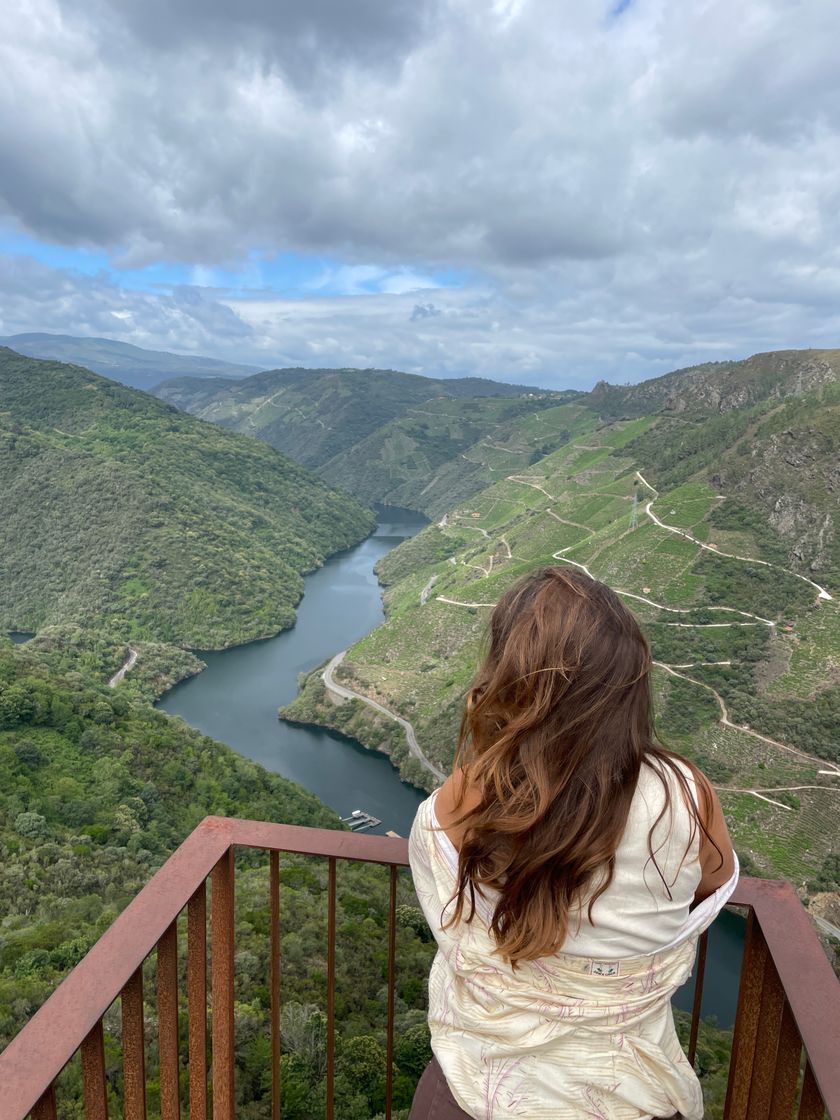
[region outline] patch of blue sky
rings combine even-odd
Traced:
[[[105,276],[110,280],[128,288],[144,290],[156,290],[190,282],[191,266],[156,262],[142,268],[124,269],[115,265],[112,255],[104,250],[62,245],[44,241],[23,233],[0,229],[0,253],[9,256],[24,256],[50,267],[92,276]]]
[[[616,0],[610,7],[608,15],[610,19],[617,19],[627,11],[631,6],[634,0]]]
[[[468,281],[468,273],[451,269],[426,269],[414,265],[384,266],[369,264],[349,264],[333,257],[292,252],[281,253],[251,252],[240,262],[220,264],[157,261],[141,267],[126,267],[119,264],[121,252],[53,244],[18,231],[0,229],[0,253],[10,256],[26,256],[50,267],[93,276],[104,276],[114,284],[133,290],[159,291],[163,289],[186,286],[232,291],[242,294],[271,292],[284,297],[391,294],[433,289],[463,287]]]

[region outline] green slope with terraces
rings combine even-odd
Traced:
[[[739,850],[759,871],[788,877],[800,886],[816,877],[838,843],[837,814],[840,802],[840,623],[836,506],[840,403],[837,385],[828,377],[800,383],[800,391],[788,395],[775,381],[730,410],[700,404],[641,416],[599,414],[596,400],[562,407],[581,411],[564,442],[548,455],[533,457],[549,443],[532,414],[504,444],[475,443],[469,452],[493,483],[451,508],[416,538],[394,551],[380,564],[388,615],[386,622],[347,653],[334,679],[363,697],[372,698],[413,724],[420,753],[439,770],[451,765],[463,693],[475,669],[490,608],[514,579],[537,566],[554,563],[578,566],[620,591],[641,618],[652,640],[661,733],[675,748],[697,759],[717,784]],[[340,703],[328,696],[319,670],[285,713],[291,718],[327,723],[390,750],[405,776],[432,789],[435,780],[397,725],[359,700]],[[530,443],[532,454],[524,463],[520,447]],[[800,510],[796,516],[777,516],[784,508]]]

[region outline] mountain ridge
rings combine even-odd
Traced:
[[[150,349],[99,336],[77,336],[39,332],[25,332],[0,339],[0,344],[30,357],[64,361],[81,366],[132,387],[149,391],[162,380],[190,372],[197,377],[244,377],[260,368],[252,365],[233,363],[201,356],[185,355]]]
[[[316,470],[410,409],[422,407],[435,398],[450,399],[501,397],[551,398],[550,392],[478,378],[431,378],[393,370],[345,368],[323,369],[295,367],[262,371],[240,381],[197,381],[191,378],[178,378],[157,386],[155,395],[197,416],[260,439]]]

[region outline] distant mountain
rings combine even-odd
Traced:
[[[154,392],[162,398],[202,418],[265,441],[304,464],[316,469],[359,443],[387,422],[441,399],[460,400],[467,398],[526,398],[546,400],[555,396],[545,391],[478,378],[436,379],[390,370],[368,369],[315,369],[296,368],[265,371],[241,380],[205,381],[184,377],[161,384]]]
[[[488,485],[496,468],[487,456],[502,460],[508,473],[521,470],[567,441],[573,432],[588,430],[597,423],[597,417],[588,409],[575,403],[580,394],[535,392],[513,397],[490,397],[456,400],[444,398],[424,403],[376,429],[371,435],[316,468],[322,477],[351,491],[364,502],[381,502],[420,510],[430,517],[437,517]]]
[[[144,393],[123,386],[80,367],[33,359],[0,347],[0,572],[0,630],[36,630],[45,625],[71,622],[120,634],[202,648],[216,648],[272,634],[293,623],[303,584],[301,573],[318,567],[328,555],[363,538],[374,527],[372,513],[269,446],[193,418]]]
[[[178,376],[189,376],[197,378],[220,377],[238,378],[252,373],[259,367],[229,363],[209,358],[178,355],[163,351],[150,350],[111,339],[40,333],[24,333],[0,339],[0,343],[28,356],[45,359],[52,359],[80,365],[129,386],[149,391],[163,380]]]

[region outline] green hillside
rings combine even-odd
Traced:
[[[0,348],[0,517],[5,528],[0,546],[0,629],[36,630],[45,625],[70,622],[117,631],[125,638],[140,637],[204,648],[216,648],[274,633],[291,624],[303,587],[301,573],[319,567],[326,556],[363,538],[373,527],[373,517],[358,504],[264,444],[198,421],[147,395],[107,380],[81,368],[30,359]]]
[[[503,445],[476,442],[467,453],[493,482],[386,557],[380,566],[388,611],[387,622],[351,649],[335,675],[345,686],[380,702],[412,723],[423,755],[443,772],[451,765],[464,691],[474,671],[489,610],[514,579],[537,566],[554,563],[577,565],[622,592],[648,628],[658,666],[655,681],[663,736],[706,768],[719,788],[739,848],[751,865],[801,884],[815,877],[838,844],[837,812],[840,795],[840,629],[836,466],[840,449],[840,391],[828,378],[809,383],[793,368],[794,393],[779,383],[723,414],[715,407],[613,420],[597,414],[590,399],[519,419]],[[319,671],[285,713],[291,718],[327,723],[389,750],[407,777],[433,788],[434,776],[410,751],[400,728],[359,701],[328,703]],[[555,417],[566,439],[556,451],[523,464],[521,447],[546,448],[552,437],[536,439],[540,424]]]
[[[825,350],[795,350],[760,353],[743,360],[706,363],[683,369],[633,385],[615,386],[600,381],[589,396],[590,404],[605,418],[611,419],[662,412],[710,415],[721,414],[767,401],[776,401],[809,393],[825,385],[836,383],[840,374],[840,349]]]
[[[478,378],[436,379],[389,370],[331,369],[283,369],[263,372],[242,380],[207,381],[181,377],[157,387],[157,395],[182,409],[223,426],[266,441],[298,461],[315,469],[353,448],[385,424],[413,410],[424,409],[439,398],[454,400],[489,397],[549,400],[553,394]]]
[[[530,394],[513,398],[437,399],[407,410],[405,414],[383,425],[365,439],[317,468],[327,481],[339,482],[363,500],[418,509],[433,518],[485,487],[498,469],[491,460],[500,459],[508,469],[523,468],[569,439],[574,432],[587,430],[598,423],[594,412],[574,403],[558,403],[565,395]],[[566,394],[573,401],[579,394]]]

